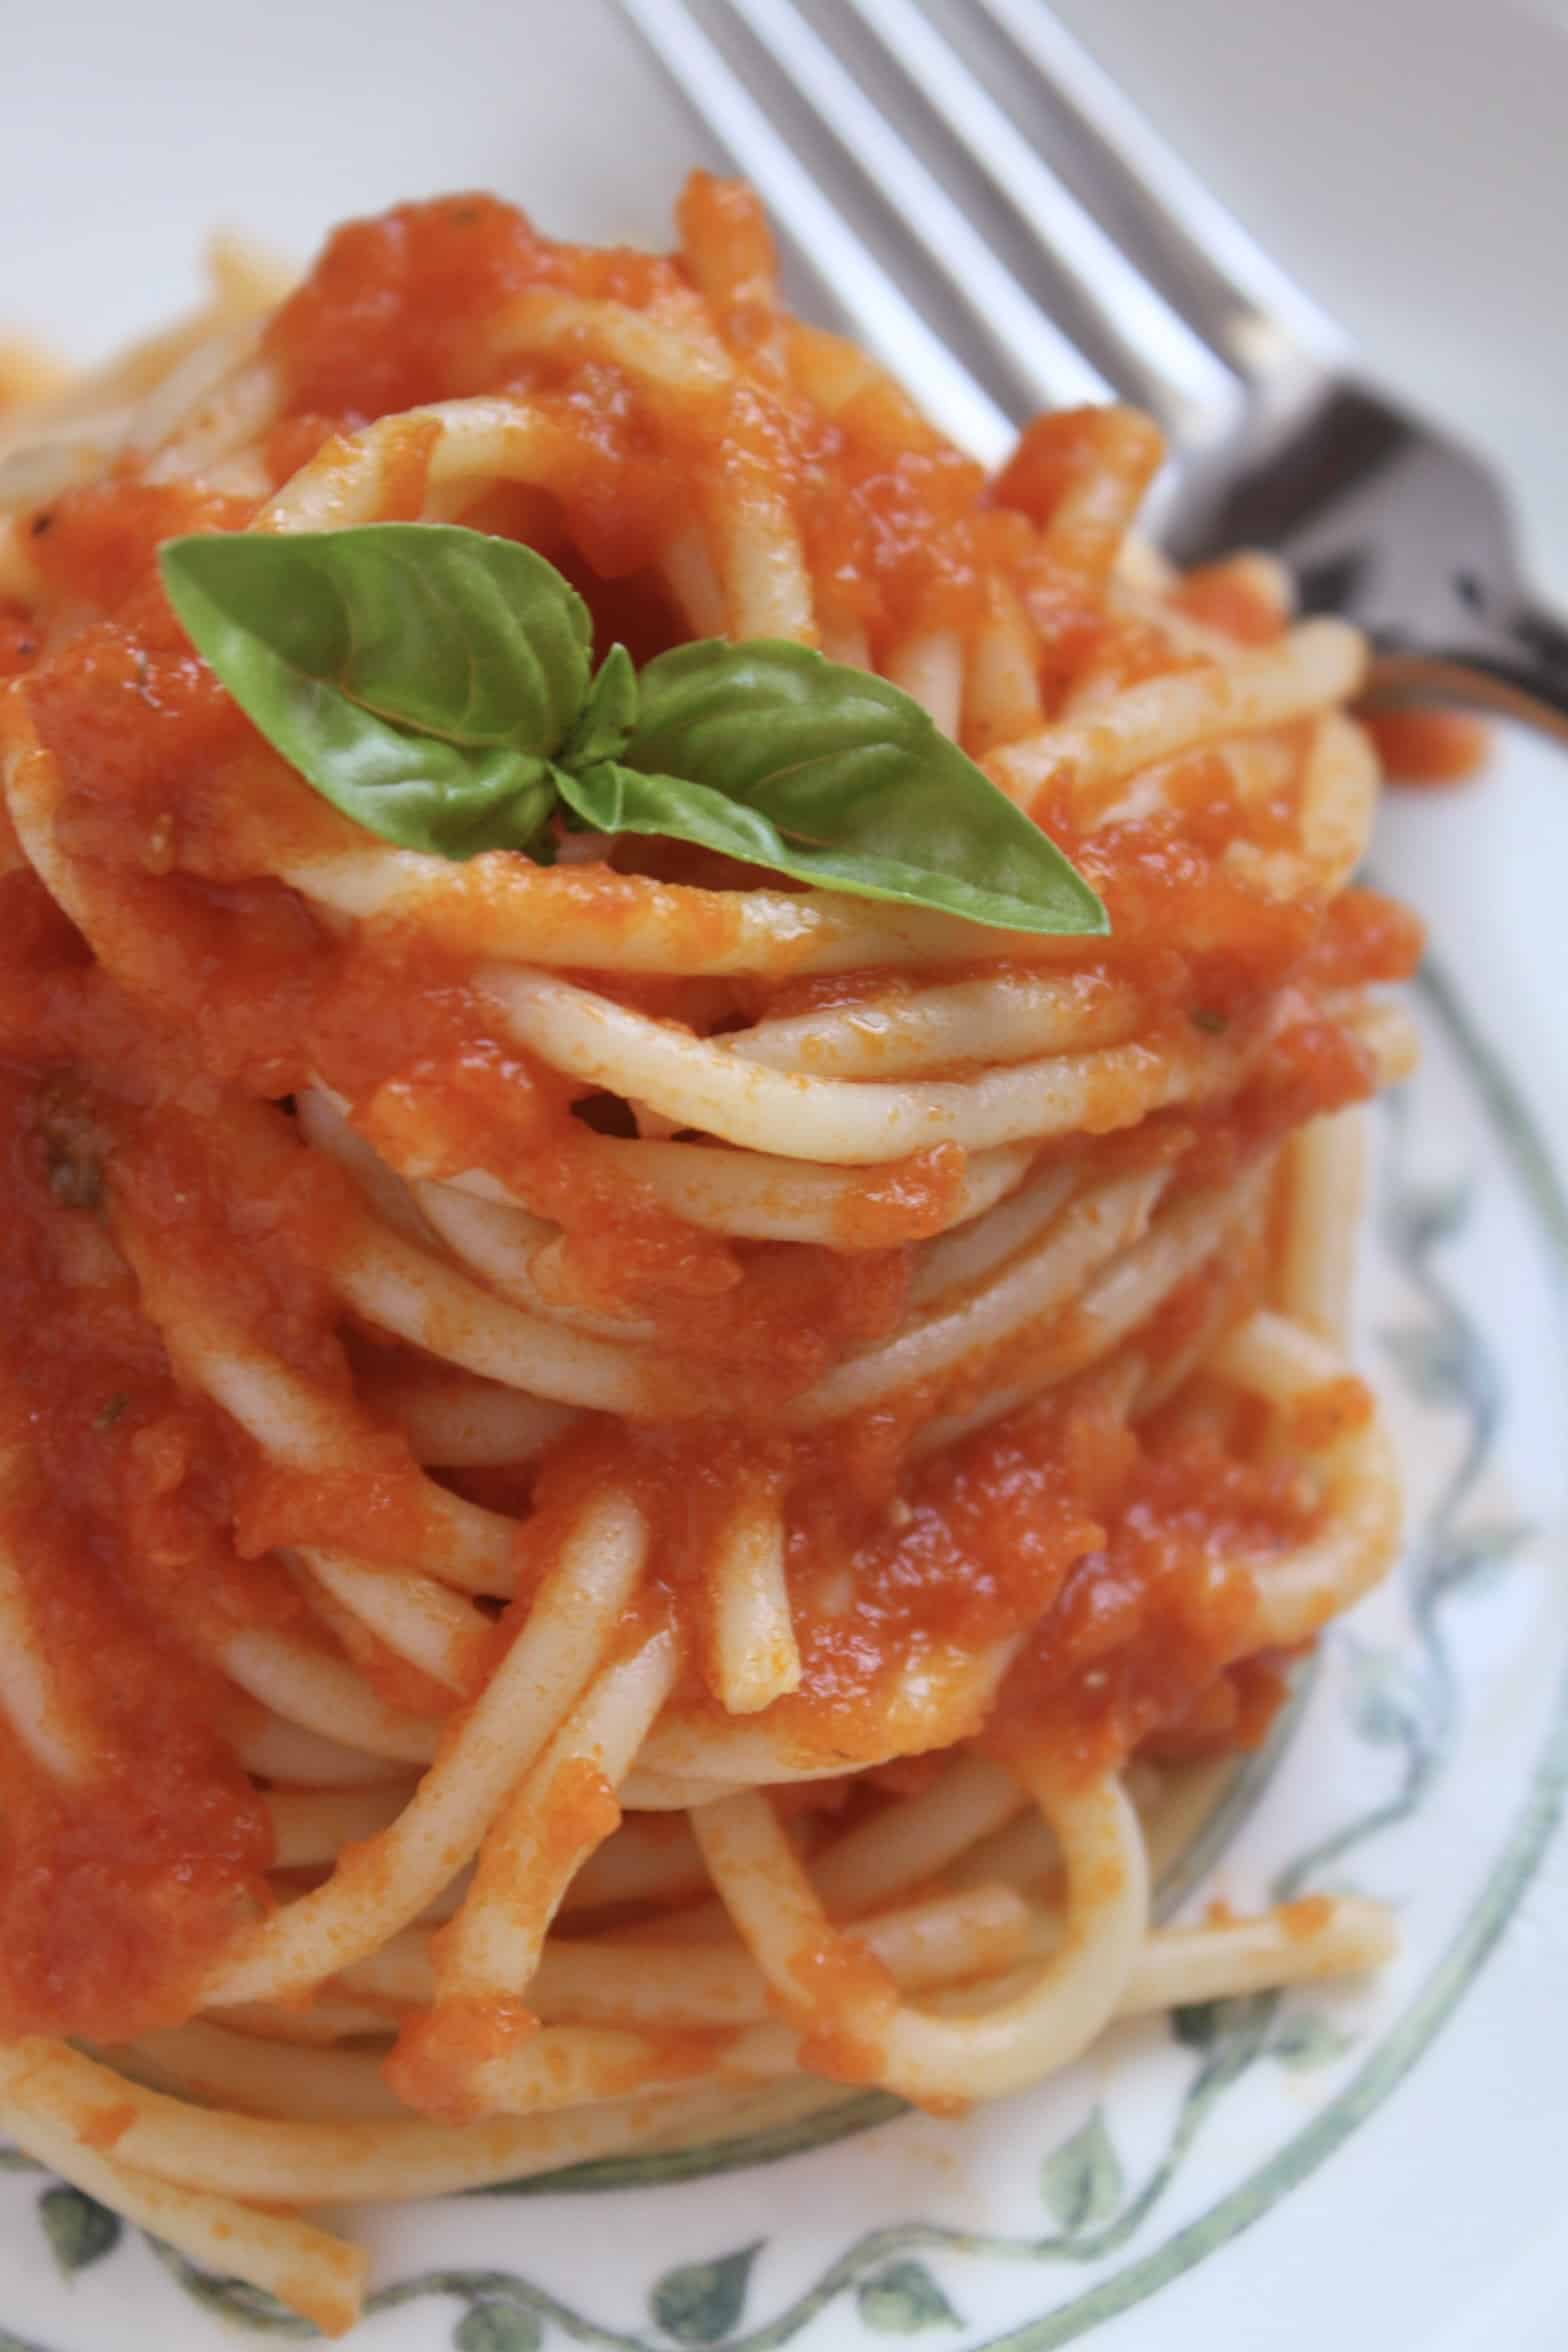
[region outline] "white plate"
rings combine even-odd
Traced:
[[[1409,1479],[1410,1539],[1398,1578],[1330,1639],[1291,1724],[1185,1875],[1241,1904],[1275,1887],[1354,1886],[1394,1903],[1406,1938],[1400,1963],[1378,1982],[1128,2027],[1065,2079],[952,2126],[849,2103],[854,2133],[789,2152],[775,2144],[389,2214],[374,2224],[379,2293],[365,2352],[652,2352],[844,2349],[912,2332],[941,2347],[1095,2345],[1095,2352],[1322,2352],[1546,2352],[1561,2345],[1568,2300],[1568,2038],[1561,2029],[1568,1867],[1551,1834],[1568,1769],[1568,1205],[1553,1169],[1568,1165],[1568,934],[1557,901],[1568,860],[1568,773],[1517,741],[1470,792],[1389,805],[1378,863],[1431,920],[1437,954],[1420,1002],[1428,1049],[1423,1075],[1389,1114],[1363,1296],[1364,1351],[1394,1410]],[[302,254],[330,218],[445,185],[496,185],[565,233],[659,238],[680,166],[708,149],[604,2],[349,0],[222,12],[184,0],[34,11],[0,88],[0,215],[11,225],[0,310],[91,353],[187,297],[200,231],[213,220],[252,227]],[[1568,176],[1554,146],[1568,47],[1544,16],[1442,0],[1319,0],[1309,41],[1292,0],[1124,0],[1111,22],[1079,0],[1069,10],[1282,255],[1367,340],[1376,364],[1509,447],[1560,576],[1568,576],[1568,480],[1557,456],[1564,358],[1554,242]],[[205,2352],[304,2331],[247,2296],[182,2274],[84,2200],[21,2171],[0,2182],[0,2352]]]

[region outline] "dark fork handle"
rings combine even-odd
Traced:
[[[1371,691],[1386,698],[1436,698],[1503,710],[1556,735],[1568,733],[1568,627],[1525,587],[1513,517],[1498,481],[1463,443],[1390,404],[1375,387],[1341,381],[1280,426],[1264,421],[1245,463],[1187,477],[1169,534],[1178,561],[1206,560],[1236,546],[1261,546],[1282,555],[1294,575],[1303,611],[1340,613],[1367,631],[1377,654]]]
[[[1497,711],[1568,741],[1568,627],[1538,603],[1524,599],[1497,620],[1478,630],[1473,640],[1421,651],[1391,643],[1377,644],[1367,696],[1374,701],[1434,699]]]

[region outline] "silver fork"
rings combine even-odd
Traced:
[[[1343,613],[1367,630],[1378,651],[1377,688],[1487,703],[1568,734],[1568,629],[1529,588],[1503,487],[1468,447],[1362,382],[1341,334],[1275,267],[1040,0],[619,0],[623,10],[768,204],[789,245],[846,326],[902,376],[938,424],[981,459],[998,462],[1023,417],[1042,407],[1126,397],[1157,416],[1172,451],[1153,517],[1161,541],[1183,562],[1244,546],[1272,548],[1292,567],[1304,609]]]

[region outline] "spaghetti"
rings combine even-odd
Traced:
[[[715,2131],[871,2081],[944,2112],[1066,2064],[1116,2015],[1374,1964],[1391,1931],[1367,1905],[1318,1897],[1248,1920],[1151,1930],[1149,1864],[1274,1710],[1289,1659],[1386,1568],[1398,1525],[1388,1440],[1341,1351],[1357,1197],[1355,1104],[1409,1066],[1405,1018],[1374,991],[1414,961],[1410,920],[1351,883],[1376,793],[1376,763],[1342,706],[1362,675],[1356,635],[1328,620],[1291,626],[1279,573],[1249,556],[1182,580],[1128,534],[1159,443],[1130,412],[1047,416],[989,484],[860,353],[783,313],[764,227],[744,191],[697,176],[672,260],[553,244],[487,197],[416,205],[341,230],[288,298],[230,271],[210,314],[85,383],[41,392],[0,418],[0,669],[7,827],[0,878],[0,1112],[12,1192],[0,1242],[0,2119],[17,2144],[206,2265],[239,2274],[337,2332],[358,2310],[361,2259],[300,2209],[434,2194]],[[459,864],[378,842],[305,789],[195,656],[156,584],[159,544],[190,531],[301,532],[392,520],[461,523],[537,547],[640,659],[694,636],[789,638],[893,679],[1060,843],[1109,908],[1109,938],[1028,937],[777,881],[674,842],[577,835],[554,866],[496,850]]]

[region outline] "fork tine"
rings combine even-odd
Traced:
[[[901,134],[868,97],[819,33],[807,23],[792,0],[728,0],[729,12],[752,32],[790,88],[807,103],[893,213],[920,274],[969,315],[977,332],[1019,387],[1024,407],[1104,401],[1114,398],[1114,390],[1001,263],[988,243]]]
[[[1180,454],[1209,447],[1236,422],[1242,390],[1231,368],[1204,342],[1101,227],[914,0],[847,0],[858,19],[877,38],[1038,247],[1045,264],[1061,278],[1110,346],[1120,387],[1159,416]]]
[[[716,18],[744,28],[757,44],[752,86],[775,75],[777,90],[805,103],[812,123],[870,185],[898,251],[897,272],[903,286],[920,289],[924,301],[959,312],[975,336],[976,364],[1014,416],[1048,405],[1105,402],[1114,390],[1009,273],[985,240],[790,0],[723,0]],[[732,141],[744,169],[753,169],[753,149]],[[841,219],[828,236],[845,234]]]
[[[920,404],[943,433],[991,468],[1000,465],[1013,445],[1016,430],[1000,406],[952,354],[838,212],[695,19],[684,0],[620,0],[621,8],[721,143],[743,166],[774,217],[864,342],[891,371],[919,387]]]
[[[1138,229],[1170,298],[1245,379],[1261,387],[1282,375],[1329,368],[1345,357],[1346,341],[1340,329],[1283,273],[1043,0],[981,0],[979,4],[1047,89],[1084,168],[1092,171],[1124,221]]]
[[[723,0],[713,20],[749,32],[759,54],[744,83],[684,0],[624,0],[630,14],[759,186],[873,342],[876,317],[867,311],[865,266],[878,266],[855,240],[848,270],[834,268],[833,243],[847,238],[844,224],[752,92],[772,72],[866,183],[898,248],[895,273],[941,316],[957,313],[973,338],[983,379],[1013,416],[1044,406],[1107,401],[1122,391],[1155,411],[1182,457],[1207,452],[1223,441],[1241,414],[1242,385],[1121,253],[1069,190],[1039,161],[958,57],[906,0],[850,0],[865,29],[890,52],[984,170],[993,141],[1023,178],[1046,229],[1032,232],[1111,357],[1116,383],[1107,381],[1012,273],[899,128],[888,120],[793,0]],[[780,207],[769,173],[787,187],[794,215]],[[907,369],[915,356],[906,344],[893,363]],[[992,179],[1013,202],[1003,174]]]

